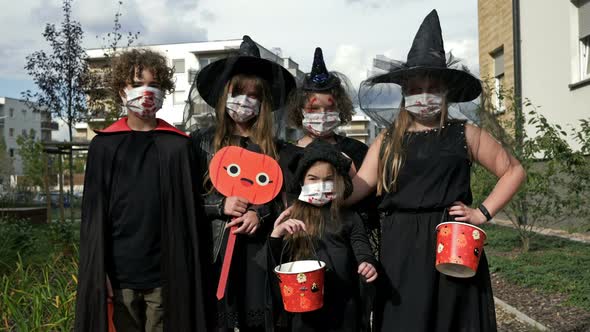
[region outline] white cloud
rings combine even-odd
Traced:
[[[467,65],[467,66],[475,75],[479,75],[479,61],[478,44],[476,40],[472,39],[465,39],[461,40],[454,40],[446,41],[445,44],[446,52],[452,52],[453,56],[454,56],[462,60],[463,64]]]
[[[374,55],[383,54],[396,60],[404,60],[415,33],[422,19],[433,8],[438,7],[447,49],[453,49],[455,55],[466,59],[471,69],[477,66],[477,5],[475,1],[453,0],[395,0],[308,0],[290,1],[256,0],[243,1],[233,0],[123,0],[121,23],[124,31],[141,31],[139,44],[228,39],[239,38],[246,33],[266,48],[281,47],[285,56],[290,56],[306,72],[310,68],[315,46],[322,46],[329,69],[341,71],[355,83],[363,79]],[[0,29],[4,32],[0,45],[0,79],[22,79],[27,76],[23,69],[25,56],[47,46],[41,35],[45,23],[51,21],[58,24],[61,19],[61,0],[21,0],[17,7],[5,1],[0,6]],[[75,19],[80,20],[86,33],[85,46],[98,47],[102,43],[95,35],[110,31],[117,8],[117,0],[75,0],[73,6]]]
[[[367,54],[362,50],[362,48],[356,45],[346,44],[338,47],[331,63],[328,63],[328,69],[340,72],[346,74],[355,88],[358,87],[361,81],[367,78],[367,74],[368,70],[371,66],[373,55]]]

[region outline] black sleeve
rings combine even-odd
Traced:
[[[203,177],[198,178],[195,180],[203,182],[199,186],[203,188],[201,193],[203,201],[203,206],[205,214],[208,219],[222,219],[226,217],[223,213],[225,197],[219,193],[209,185],[204,184],[205,177],[208,173],[209,153],[203,146],[211,143],[211,138],[207,139],[212,133],[210,128],[207,129],[199,130],[192,132],[190,136],[197,161],[197,166],[202,172]]]
[[[110,168],[108,163],[103,163],[105,156],[104,142],[100,142],[101,137],[95,137],[90,144],[88,151],[84,183],[81,213],[79,255],[75,326],[74,331],[79,332],[93,331],[100,332],[108,330],[106,325],[107,319],[106,304],[107,292],[105,283],[106,279],[104,259],[104,227],[107,217],[107,189],[104,185],[108,182],[106,173]]]
[[[377,262],[375,258],[372,253],[371,248],[367,234],[364,226],[358,214],[352,212],[348,212],[345,217],[350,219],[350,242],[356,259],[358,263],[366,262],[372,264],[376,266]]]
[[[267,242],[269,253],[269,268],[272,270],[283,261],[287,257],[286,253],[283,253],[283,258],[281,261],[281,252],[283,251],[284,241],[282,238],[276,238],[269,236]]]

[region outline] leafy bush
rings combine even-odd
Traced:
[[[15,220],[7,217],[0,217],[0,273],[13,267],[19,255],[26,255],[34,250],[37,240],[36,234],[33,230],[33,227],[28,220],[19,219]]]
[[[15,331],[69,331],[73,329],[77,280],[77,261],[75,257],[58,254],[53,256],[44,264],[38,265],[34,264],[25,266],[19,256],[14,273],[0,277],[0,330]]]

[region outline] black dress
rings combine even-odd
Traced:
[[[289,313],[282,311],[283,316],[281,320],[284,330],[300,332],[310,331],[317,332],[342,332],[347,331],[354,332],[365,331],[366,322],[361,321],[365,318],[362,312],[362,306],[360,305],[361,295],[359,287],[359,276],[357,272],[359,263],[366,262],[375,265],[376,261],[371,251],[370,245],[362,222],[355,212],[343,210],[340,215],[340,227],[327,227],[321,238],[314,241],[319,259],[326,263],[326,269],[324,295],[324,304],[321,309],[311,312],[299,314]],[[277,261],[281,254],[282,248],[284,243],[282,239],[269,238],[269,247],[272,253],[269,263],[269,270],[278,265]],[[321,208],[324,215],[329,219],[329,204]],[[282,309],[282,301],[279,294],[275,299],[275,305]],[[283,262],[289,261],[290,253],[283,253]],[[275,278],[275,287],[277,283]]]
[[[281,207],[280,198],[263,205],[249,206],[249,209],[255,209],[260,219],[261,225],[253,236],[241,234],[237,235],[224,298],[217,302],[217,324],[219,328],[232,329],[236,327],[245,330],[271,330],[272,307],[267,277],[266,241],[273,228],[273,224]],[[208,183],[203,197],[206,217],[211,224],[213,248],[213,270],[212,274],[216,283],[219,278],[229,232],[223,228],[231,218],[223,214],[223,196],[214,189],[208,190],[212,185]],[[213,143],[214,128],[208,128],[191,133],[193,144],[197,150],[200,167],[208,170],[208,165],[214,154]],[[233,136],[233,144],[248,149],[255,151],[260,148],[247,137]],[[278,143],[277,149],[281,148]]]
[[[370,243],[373,254],[377,257],[380,243],[380,230],[378,209],[379,198],[371,194],[353,206],[352,209],[360,216]],[[293,178],[294,174],[289,167],[294,156],[301,152],[304,148],[291,144],[285,144],[281,150],[279,162],[283,171],[286,194],[290,201],[297,198],[300,192],[301,188]],[[367,145],[355,139],[348,137],[335,134],[333,137],[336,141],[335,146],[352,160],[357,172],[361,167],[364,159],[368,151]],[[373,306],[376,290],[373,284],[367,284],[363,282],[359,284],[362,293],[360,307],[363,307],[363,321],[368,323]]]
[[[468,205],[473,202],[470,187],[470,163],[464,130],[465,122],[449,122],[441,129],[407,133],[404,137],[404,162],[398,177],[397,191],[386,194],[380,206],[382,213],[382,230],[381,263],[385,272],[379,278],[378,306],[375,313],[375,324],[379,331],[496,331],[495,311],[488,266],[485,254],[481,258],[475,277],[465,279],[448,277],[435,270],[436,225],[448,219],[446,209],[458,200]]]

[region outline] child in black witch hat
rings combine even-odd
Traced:
[[[286,261],[308,259],[318,259],[326,263],[327,271],[325,276],[324,303],[320,310],[299,314],[288,314],[287,324],[289,331],[349,331],[353,332],[364,331],[369,322],[361,322],[363,317],[360,303],[359,274],[367,284],[377,279],[376,260],[372,254],[367,236],[361,220],[355,212],[343,209],[341,203],[352,191],[352,185],[349,173],[351,162],[333,144],[320,140],[315,140],[293,158],[290,167],[294,172],[295,185],[300,188],[299,198],[292,205],[290,219],[276,225],[269,239],[269,247],[272,253],[271,268],[279,264],[278,260]],[[288,245],[284,257],[280,257],[284,244]],[[292,296],[300,296],[299,291],[295,290]],[[314,257],[312,245],[315,249],[318,257]],[[275,305],[280,305],[281,301],[277,300]]]
[[[304,135],[297,140],[295,144],[286,146],[282,151],[281,162],[287,184],[292,174],[285,165],[289,163],[290,156],[310,143],[315,140],[322,140],[332,144],[352,160],[352,173],[360,168],[368,149],[366,145],[355,139],[341,135],[336,132],[337,128],[350,122],[354,113],[353,104],[349,93],[353,91],[349,86],[348,79],[342,74],[328,71],[325,64],[321,47],[316,47],[314,55],[314,59],[311,72],[305,75],[302,85],[292,92],[286,108],[292,125],[302,130]],[[360,215],[371,237],[374,248],[378,243],[378,216],[376,212],[377,202],[375,197],[370,197],[357,204],[355,209]],[[297,194],[299,189],[286,187],[288,192]]]
[[[80,230],[80,255],[77,294],[75,332],[107,332],[107,296],[113,297],[114,307],[113,321],[117,331],[205,331],[208,305],[205,293],[210,287],[204,280],[205,275],[201,264],[207,257],[209,231],[200,221],[204,216],[196,174],[201,172],[195,168],[194,152],[188,135],[155,116],[166,94],[173,90],[173,70],[168,67],[165,56],[152,51],[138,49],[120,53],[113,61],[111,88],[128,115],[103,130],[99,131],[90,144],[87,158]]]
[[[436,242],[436,225],[448,219],[482,225],[505,206],[517,191],[525,176],[521,164],[484,130],[463,121],[451,120],[448,115],[448,104],[473,100],[481,93],[481,82],[465,71],[451,68],[447,65],[439,19],[436,11],[432,11],[425,19],[416,35],[406,63],[393,66],[389,72],[369,79],[368,83],[373,85],[391,83],[401,86],[404,101],[400,112],[390,127],[372,144],[361,168],[353,180],[355,190],[347,203],[354,202],[375,190],[384,196],[379,208],[383,212],[381,258],[384,275],[380,279],[379,302],[374,321],[376,327],[381,331],[496,331],[496,326],[493,298],[487,261],[484,253],[480,260],[478,271],[474,277],[463,279],[446,276],[435,270]],[[479,208],[471,208],[470,169],[472,162],[477,162],[499,178],[496,187]]]
[[[273,111],[285,104],[287,94],[295,87],[295,80],[288,70],[278,64],[260,57],[260,52],[255,42],[249,36],[244,36],[237,55],[216,61],[201,69],[196,79],[196,84],[199,94],[211,107],[215,108],[217,123],[214,127],[201,129],[192,133],[193,142],[198,152],[201,167],[208,170],[208,165],[214,154],[225,146],[236,145],[262,153],[278,159],[279,147],[273,136]],[[244,198],[234,196],[225,198],[212,187],[207,173],[201,180],[205,182],[207,192],[203,195],[207,220],[213,227],[213,259],[218,277],[221,270],[229,228],[236,225],[237,238],[224,296],[218,302],[218,328],[222,331],[232,331],[236,327],[243,331],[261,331],[272,329],[268,324],[271,309],[268,301],[266,265],[264,245],[280,206],[272,202],[262,205],[253,205]]]

